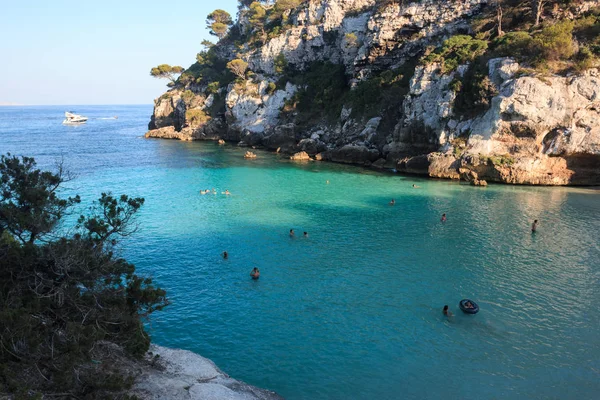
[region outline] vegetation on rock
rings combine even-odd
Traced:
[[[61,167],[56,173],[38,170],[32,158],[7,155],[0,157],[0,395],[10,393],[20,398],[64,397],[77,398],[114,398],[132,382],[132,378],[107,359],[98,359],[97,346],[99,342],[110,342],[123,348],[131,357],[140,357],[147,351],[150,340],[143,326],[144,318],[169,304],[164,291],[154,286],[151,279],[136,275],[134,266],[116,255],[114,251],[120,237],[129,236],[136,231],[135,216],[145,200],[124,195],[117,197],[105,193],[90,208],[88,215],[81,215],[77,220],[72,216],[80,197],[60,198],[62,184],[70,178]]]

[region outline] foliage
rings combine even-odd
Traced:
[[[274,69],[277,74],[283,74],[286,70],[288,63],[283,53],[280,53],[279,55],[275,57],[274,62]]]
[[[496,38],[493,42],[494,51],[497,56],[508,57],[513,57],[519,60],[523,60],[531,55],[533,38],[528,32],[520,31],[516,31],[514,32],[509,32],[501,36]]]
[[[250,4],[247,16],[248,16],[248,21],[256,28],[263,30],[266,16],[266,11],[264,7],[259,2],[255,1]]]
[[[574,22],[566,20],[544,27],[538,34],[534,35],[533,46],[535,56],[534,60],[534,64],[539,65],[547,61],[556,61],[569,59],[575,52],[575,46],[573,42],[573,34]]]
[[[59,198],[57,192],[65,179],[70,179],[60,164],[56,174],[46,171],[42,171],[35,168],[36,164],[34,158],[24,157],[20,158],[9,155],[0,157],[0,234],[6,232],[23,243],[33,244],[36,240],[43,239],[56,228],[58,223],[72,206],[81,201],[78,196],[66,199]]]
[[[203,110],[197,109],[191,109],[186,111],[185,116],[189,124],[193,127],[197,127],[206,123],[211,119],[210,116],[206,114]]]
[[[227,69],[240,78],[245,78],[245,74],[248,67],[248,63],[243,60],[239,59],[235,59],[226,64]]]
[[[276,0],[274,5],[269,16],[270,20],[283,19],[284,13],[297,7],[304,1],[301,0]]]
[[[150,70],[150,75],[156,78],[164,78],[169,79],[173,84],[175,81],[175,77],[183,72],[184,68],[180,66],[171,66],[167,64],[162,64],[155,67]]]
[[[0,172],[3,185],[0,202],[10,212],[0,212],[0,359],[0,391],[32,397],[59,393],[68,398],[114,398],[113,392],[119,392],[132,383],[132,378],[124,375],[112,361],[99,366],[92,361],[99,341],[109,341],[122,347],[130,356],[141,356],[148,350],[149,338],[144,329],[143,318],[168,305],[164,291],[154,286],[151,279],[136,275],[134,266],[113,254],[119,237],[131,235],[136,230],[135,216],[145,200],[122,195],[118,198],[106,193],[91,207],[89,215],[80,217],[74,227],[58,227],[75,202],[59,199],[57,193],[64,180],[62,170],[55,173],[38,170],[33,159],[25,157],[20,159],[8,155],[2,157]],[[38,225],[44,226],[47,234],[44,241],[30,239],[37,237]]]
[[[424,58],[425,64],[436,63],[441,63],[443,72],[450,72],[456,70],[459,65],[465,64],[471,62],[476,58],[484,54],[488,47],[487,41],[474,39],[470,36],[466,35],[456,35],[448,39],[437,49]]]
[[[213,47],[215,44],[208,40],[203,40],[201,43],[201,44],[205,49],[209,49]]]
[[[270,95],[272,95],[277,89],[277,85],[273,82],[269,82],[266,89],[266,93]]]
[[[233,23],[231,16],[229,13],[221,9],[217,9],[208,15],[206,20],[207,28],[209,29],[209,33],[216,36],[220,39],[224,38],[229,28]]]
[[[492,98],[498,94],[498,90],[488,76],[487,57],[480,57],[472,63],[462,78],[457,78],[450,84],[456,93],[456,97],[454,103],[454,111],[457,115],[471,118],[483,113],[490,107]]]
[[[212,82],[207,85],[206,92],[208,94],[217,94],[220,88],[220,83],[218,82]]]
[[[372,76],[368,79],[359,83],[347,96],[347,102],[352,108],[353,115],[362,115],[368,118],[390,111],[394,112],[399,110],[405,96],[409,90],[409,82],[414,72],[415,63],[407,63],[401,67],[393,70],[389,70],[379,74]]]
[[[358,38],[356,34],[354,33],[346,33],[345,36],[346,45],[349,47],[359,47]]]
[[[301,124],[326,118],[331,119],[339,116],[343,103],[344,96],[348,90],[347,79],[343,65],[317,61],[310,64],[305,71],[297,71],[288,66],[285,77],[281,81],[290,81],[294,84],[300,87],[300,89],[288,105],[288,109],[296,110],[299,114],[299,121]]]

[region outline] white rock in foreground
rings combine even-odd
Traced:
[[[154,400],[196,400],[252,400],[256,399],[273,400],[279,400],[283,398],[273,392],[249,385],[231,378],[217,367],[212,361],[190,351],[166,348],[161,346],[151,345],[150,352],[155,358],[154,365],[145,367],[133,386],[131,393],[143,399]]]

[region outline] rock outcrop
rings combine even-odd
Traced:
[[[487,81],[492,94],[487,105],[473,114],[457,110],[460,86],[472,77],[469,63],[448,70],[439,62],[419,62],[426,49],[439,45],[451,35],[469,33],[471,20],[489,8],[488,0],[378,2],[374,0],[318,0],[305,3],[285,15],[286,25],[264,37],[262,45],[234,48],[226,44],[217,45],[219,57],[241,57],[247,61],[252,74],[220,88],[218,93],[208,95],[203,87],[194,84],[175,88],[156,100],[147,136],[193,140],[226,140],[244,146],[260,147],[290,155],[302,152],[313,159],[385,168],[440,178],[459,179],[461,167],[478,174],[477,181],[549,185],[600,185],[600,73],[595,69],[571,76],[537,75],[510,58],[494,58],[487,61]],[[398,98],[374,111],[347,96],[337,118],[321,117],[308,121],[295,106],[305,87],[282,72],[282,60],[300,76],[316,62],[344,66],[349,93],[372,78],[391,72],[397,75],[387,85],[397,85],[402,79],[406,88],[391,93]],[[581,2],[562,13],[571,18],[600,4],[600,0]],[[242,12],[237,26],[246,35],[253,28]],[[215,112],[216,98],[223,98],[221,111]],[[366,92],[375,100],[378,93]]]
[[[273,392],[255,387],[233,379],[218,368],[212,361],[186,350],[178,350],[152,345],[144,363],[139,366],[140,372],[134,384],[130,394],[145,400],[220,400],[224,399],[237,400],[283,400],[280,396]]]

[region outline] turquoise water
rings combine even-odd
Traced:
[[[589,399],[598,397],[600,378],[600,193],[590,189],[517,187],[494,185],[486,188],[372,172],[358,168],[320,163],[294,163],[261,151],[257,160],[243,160],[243,150],[231,146],[142,139],[152,107],[76,107],[75,111],[93,118],[119,115],[119,120],[91,120],[86,127],[62,127],[62,107],[22,108],[0,107],[0,151],[36,156],[41,165],[51,165],[59,155],[79,177],[68,186],[90,200],[109,190],[147,198],[140,218],[141,230],[123,245],[122,253],[169,292],[173,305],[153,317],[150,328],[156,344],[189,349],[214,360],[226,373],[251,384],[274,390],[289,399]],[[462,314],[456,304],[465,296],[477,301],[482,311],[474,317]],[[229,190],[233,195],[199,195],[199,189]],[[261,279],[253,282],[248,274],[254,265],[261,269]],[[440,311],[447,303],[456,316],[447,320]],[[539,218],[539,231],[532,236],[529,223]],[[440,223],[441,213],[448,213],[448,222]],[[298,237],[289,238],[288,229],[294,228]],[[228,261],[219,255],[227,249]]]

